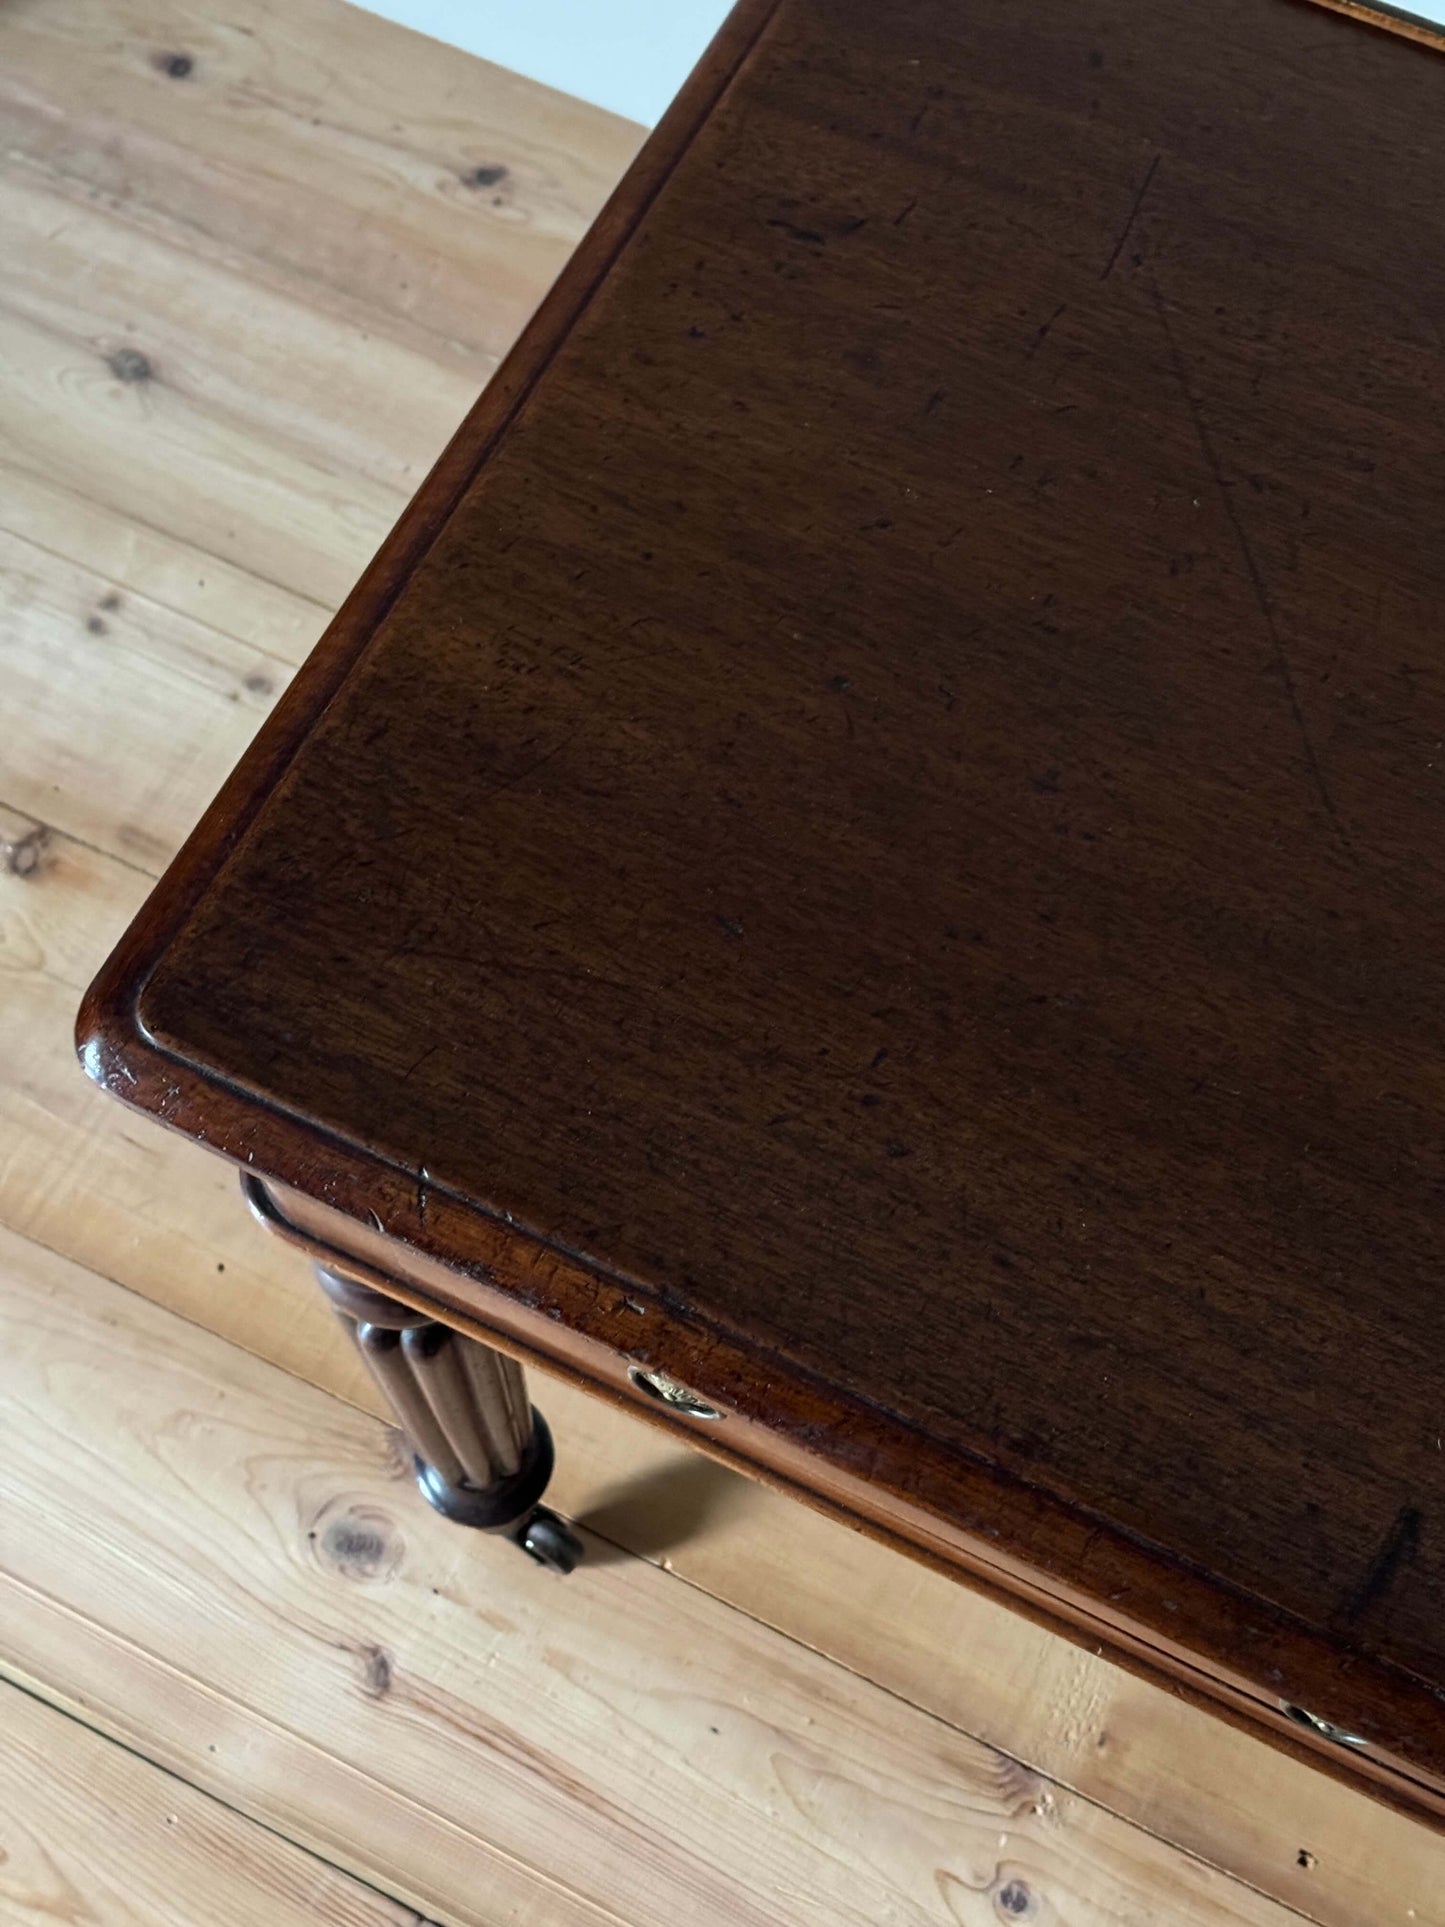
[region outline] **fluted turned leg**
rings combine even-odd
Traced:
[[[316,1264],[315,1273],[390,1406],[413,1451],[419,1487],[430,1503],[452,1521],[508,1535],[539,1563],[564,1572],[572,1570],[581,1554],[581,1544],[567,1526],[539,1502],[553,1468],[553,1446],[545,1422],[528,1403],[522,1369],[510,1358],[328,1266]]]

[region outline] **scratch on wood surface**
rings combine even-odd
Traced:
[[[407,1083],[418,1070],[443,1047],[439,1040],[430,1044],[420,1053],[400,1076],[398,1081],[401,1085]]]
[[[1275,665],[1284,688],[1313,788],[1347,856],[1356,866],[1360,861],[1329,788],[1300,702],[1294,676],[1285,651],[1270,596],[1197,399],[1193,391],[1157,283],[1149,279],[1151,299],[1167,344],[1175,377],[1185,401],[1202,454],[1215,485],[1241,557],[1272,648]]]
[[[1060,303],[1051,315],[1036,331],[1025,353],[1025,360],[1032,359],[1044,342],[1055,323],[1066,311],[1066,304]]]
[[[1162,154],[1156,153],[1137,192],[1126,219],[1100,277],[1107,281],[1116,265],[1124,246],[1142,208],[1162,158]]]
[[[549,763],[567,747],[570,738],[564,738],[549,749],[537,756],[518,771],[488,787],[482,794],[485,799],[515,788]]]

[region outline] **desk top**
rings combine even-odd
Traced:
[[[1292,0],[895,0],[747,0],[100,982],[81,1025],[90,1067],[119,1092],[225,1151],[620,1348],[629,1310],[651,1313],[651,1357],[736,1411],[1083,1600],[1349,1725],[1420,1768],[1445,1772],[1445,1303],[1439,1286],[1445,1083],[1445,475],[1441,458],[1445,61],[1407,38]]]

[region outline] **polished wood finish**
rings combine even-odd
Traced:
[[[547,1704],[571,1723],[556,1756],[576,1770],[584,1731],[606,1757],[614,1709],[592,1691],[595,1665],[551,1673],[562,1627],[592,1628],[591,1572],[557,1584],[496,1542],[425,1517],[386,1433],[360,1425],[334,1453],[335,1400],[294,1397],[316,1385],[384,1418],[382,1402],[297,1253],[236,1209],[235,1168],[77,1079],[69,1037],[80,994],[271,705],[244,687],[253,669],[285,683],[330,614],[182,540],[203,526],[266,564],[277,473],[304,425],[318,511],[308,530],[354,582],[380,538],[346,511],[359,431],[388,430],[398,513],[485,377],[501,302],[546,292],[539,233],[562,260],[628,155],[612,153],[608,120],[337,0],[287,0],[281,37],[272,0],[233,0],[222,17],[159,0],[127,44],[107,0],[0,11],[0,206],[10,327],[21,292],[47,318],[30,330],[46,378],[0,386],[0,421],[35,424],[21,468],[0,456],[6,716],[0,843],[22,847],[17,868],[0,858],[0,1257],[9,1364],[18,1344],[58,1405],[27,1407],[22,1432],[42,1448],[10,1477],[7,1523],[27,1516],[43,1598],[6,1585],[7,1665],[26,1626],[30,1683],[150,1754],[396,1895],[401,1861],[449,1884],[421,1914],[464,1916],[478,1889],[477,1836],[384,1791],[364,1767],[407,1750],[447,1786],[458,1682],[496,1714],[491,1648],[499,1588],[533,1588],[541,1643],[518,1668],[547,1667]],[[666,1561],[655,1610],[615,1669],[658,1686],[653,1632],[695,1641],[668,1601],[697,1586],[722,1606],[706,1641],[741,1611],[936,1717],[915,1729],[926,1747],[940,1719],[1042,1776],[1025,1858],[1032,1891],[1081,1920],[1188,1915],[1190,1854],[1232,1922],[1241,1882],[1329,1927],[1391,1927],[1438,1913],[1443,1836],[1077,1641],[759,1481],[720,1474],[679,1432],[540,1369],[530,1376],[559,1448],[550,1496],[617,1548]],[[316,1660],[314,1597],[289,1599],[319,1495],[365,1489],[405,1541],[404,1581],[324,1587],[339,1607]],[[275,258],[249,249],[237,202],[294,210],[299,183],[361,194],[362,215],[326,224],[324,268],[298,266],[277,308]],[[293,1502],[243,1477],[255,1512],[168,1476],[168,1439],[196,1440],[196,1396],[214,1392],[231,1467],[276,1466],[277,1441],[295,1436]],[[436,338],[427,362],[441,389],[387,367],[388,316],[400,285],[431,291],[439,264],[470,292],[464,345]],[[110,313],[164,374],[148,391],[86,384],[103,255]],[[514,199],[471,218],[415,153],[508,163]],[[263,1675],[289,1728],[251,1708],[253,1744],[217,1746],[215,1692]],[[415,1698],[365,1699],[362,1652],[381,1642],[406,1677],[446,1680],[422,1733]],[[198,1550],[214,1573],[214,1506],[234,1533],[234,1588],[177,1615]],[[223,416],[258,485],[223,515],[232,478],[206,457],[203,425]],[[237,1347],[284,1369],[255,1371],[256,1402],[238,1455],[230,1363]],[[79,471],[66,432],[100,407],[125,417]],[[983,1752],[973,1810],[1007,1810],[1019,1778]],[[85,1298],[51,1292],[61,1272],[95,1291],[96,1372],[77,1371]],[[658,1913],[694,1905],[683,1857],[648,1874]],[[399,1722],[366,1734],[349,1777],[335,1745],[352,1710]],[[178,1592],[139,1599],[132,1579],[172,1544]],[[183,87],[148,65],[152,47],[191,50],[197,74]],[[850,1870],[898,1829],[882,1815],[849,1837]],[[127,190],[100,203],[79,176],[93,165]],[[146,1627],[198,1634],[157,1661]],[[297,1627],[295,1674],[278,1664],[277,1625]],[[177,1362],[170,1392],[140,1372],[163,1351]],[[155,247],[155,227],[183,196],[188,219]],[[407,405],[360,415],[355,398],[377,392]],[[739,1695],[758,1691],[754,1655],[740,1653]],[[275,104],[258,138],[257,87]],[[436,1583],[460,1617],[436,1619]],[[375,1615],[393,1608],[400,1649]],[[206,271],[224,242],[227,279]],[[96,1550],[116,1532],[113,1568]]]
[[[742,8],[102,978],[81,1022],[88,1065],[122,1095],[450,1272],[453,1309],[681,1379],[727,1414],[715,1437],[894,1533],[1201,1680],[1240,1681],[1259,1709],[1297,1701],[1360,1735],[1421,1784],[1445,1772],[1440,1305],[1434,1270],[1441,1014],[1439,555],[1430,437],[1445,271],[1417,236],[1445,203],[1438,52],[1299,4],[997,6],[762,0]]]
[[[523,1372],[513,1357],[454,1329],[453,1324],[394,1296],[385,1287],[389,1280],[362,1276],[345,1250],[316,1247],[314,1271],[320,1287],[349,1334],[370,1377],[399,1428],[423,1497],[454,1523],[505,1534],[538,1563],[569,1573],[582,1553],[582,1543],[556,1515],[540,1504],[555,1462],[550,1430],[529,1403]],[[304,1233],[288,1224],[264,1184],[249,1175],[244,1183],[249,1203],[263,1224],[295,1242],[307,1242]]]

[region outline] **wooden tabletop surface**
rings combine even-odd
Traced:
[[[110,970],[85,1021],[93,1065],[119,1092],[394,1234],[466,1266],[501,1226],[579,1323],[599,1280],[654,1308],[687,1357],[752,1361],[708,1390],[1171,1637],[1205,1647],[1212,1596],[1242,1670],[1293,1699],[1312,1691],[1409,1763],[1445,1771],[1445,1466],[1438,1238],[1445,1055],[1445,704],[1439,366],[1445,314],[1445,67],[1434,50],[1294,0],[1132,1],[787,0],[746,6]]]

